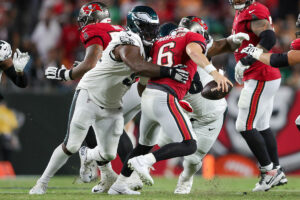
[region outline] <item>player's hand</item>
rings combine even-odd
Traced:
[[[180,64],[174,66],[169,68],[169,74],[170,78],[171,78],[177,81],[185,84],[189,77],[189,72],[184,70],[184,69],[188,67],[187,66]]]
[[[249,40],[250,38],[248,34],[244,33],[239,33],[231,35],[226,39],[229,41],[233,42],[235,44],[240,45],[243,41],[244,40],[250,41]]]
[[[45,75],[47,79],[57,80],[61,80],[62,82],[62,80],[66,81],[71,80],[69,73],[70,73],[70,70],[67,70],[65,66],[63,65],[62,64],[61,68],[59,68],[52,66],[48,67],[45,71]]]
[[[258,48],[253,45],[254,44],[249,44],[249,46],[244,48],[245,49],[242,49],[241,53],[245,53],[251,56],[257,60],[259,60],[260,57],[263,52],[263,49]]]
[[[213,71],[210,73],[218,85],[217,91],[218,90],[220,90],[221,88],[222,92],[228,92],[228,85],[226,84],[230,84],[233,88],[233,85],[226,77],[222,75],[216,70],[214,71]]]
[[[243,65],[240,61],[236,64],[235,69],[235,80],[241,85],[243,82],[244,71],[250,67],[251,66],[247,66]]]
[[[18,50],[17,48],[16,51],[13,56],[13,64],[16,72],[23,72],[24,69],[30,58],[30,57],[27,52],[25,53],[20,52],[19,48]]]

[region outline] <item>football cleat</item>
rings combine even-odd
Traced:
[[[154,182],[150,174],[149,169],[153,168],[147,161],[142,154],[141,156],[139,156],[129,159],[128,164],[129,168],[132,170],[136,171],[143,183],[150,186],[154,184]]]
[[[264,191],[268,191],[272,187],[278,184],[283,177],[284,175],[280,169],[275,169],[268,171],[264,171],[266,170],[261,169],[261,178],[259,182],[257,183],[256,184],[255,188],[251,191],[255,192]]]
[[[108,194],[113,195],[140,195],[140,192],[135,191],[130,189],[126,183],[122,183],[118,181],[116,181],[110,188],[108,191]]]
[[[80,176],[81,180],[85,183],[88,183],[93,181],[97,179],[98,177],[98,169],[96,161],[93,161],[91,162],[85,166],[81,166],[80,169]],[[81,161],[81,165],[83,164]]]
[[[193,183],[193,175],[191,178],[187,179],[186,179],[181,175],[183,174],[180,174],[176,188],[174,192],[174,194],[189,194],[191,190]]]
[[[143,188],[143,183],[140,178],[138,174],[134,171],[131,175],[127,180],[127,184],[130,189],[135,191],[139,190]]]
[[[48,184],[46,183],[39,182],[39,179],[36,184],[29,192],[30,195],[40,195],[45,194],[48,186]]]
[[[106,193],[117,179],[118,175],[112,170],[111,169],[109,170],[101,171],[101,179],[99,183],[95,186],[92,189],[92,193]]]
[[[91,181],[92,177],[92,170],[93,166],[89,165],[93,162],[87,162],[87,150],[88,148],[84,146],[82,146],[79,151],[80,163],[81,163],[80,170],[80,177],[83,182],[87,183]]]
[[[282,168],[280,168],[281,172],[283,175],[281,179],[278,183],[279,184],[273,185],[275,186],[279,186],[284,185],[288,183],[288,180],[284,173]]]

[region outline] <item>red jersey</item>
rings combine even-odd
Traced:
[[[290,47],[291,50],[300,50],[300,38],[295,39],[291,44]]]
[[[272,25],[272,19],[269,12],[268,8],[258,2],[254,2],[254,3],[244,9],[240,11],[236,11],[234,20],[233,25],[232,34],[236,34],[241,32],[249,34],[250,40],[244,40],[241,45],[237,52],[235,52],[235,58],[237,62],[242,58],[246,56],[247,54],[240,53],[242,49],[246,47],[250,44],[252,44],[255,46],[260,42],[260,38],[253,33],[251,29],[251,21],[255,20],[264,19],[268,20]],[[249,69],[244,72],[244,81],[251,79],[263,81],[268,81],[277,79],[281,77],[279,69],[266,65],[259,61],[257,61],[251,65]]]
[[[167,36],[163,37],[159,39],[154,43],[151,53],[153,59],[153,63],[169,67],[172,67],[179,64],[183,64],[187,66],[185,70],[189,72],[189,77],[188,81],[184,84],[170,78],[150,79],[148,84],[155,83],[163,85],[166,85],[173,90],[176,94],[178,99],[181,100],[185,96],[191,85],[191,82],[197,70],[197,66],[189,57],[186,52],[186,47],[189,43],[194,42],[198,43],[202,46],[204,53],[206,47],[205,40],[203,36],[197,33],[189,32],[177,32],[177,35]]]
[[[114,32],[119,32],[124,30],[124,28],[118,25],[112,25],[108,23],[96,23],[92,24],[89,24],[87,25],[81,30],[80,35],[81,42],[84,44],[85,48],[94,44],[98,44],[102,46],[103,46],[103,50],[107,47],[113,36]]]

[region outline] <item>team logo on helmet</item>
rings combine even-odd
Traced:
[[[92,12],[97,11],[95,10],[101,11],[102,11],[102,10],[98,4],[91,4],[89,5],[88,5],[85,7],[83,9],[86,14],[90,14]]]

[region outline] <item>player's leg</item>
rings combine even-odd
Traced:
[[[31,189],[29,193],[32,194],[42,194],[46,192],[47,186],[50,179],[66,162],[70,156],[78,151],[86,135],[89,128],[93,122],[95,111],[97,111],[97,106],[92,102],[87,102],[88,94],[86,90],[77,90],[75,93],[70,110],[67,134],[64,141],[62,145],[60,145],[55,149],[47,166],[47,167],[41,177],[37,182],[36,186]]]
[[[183,170],[179,177],[178,181],[177,186],[174,192],[176,194],[189,194],[191,190],[193,182],[193,176],[202,166],[202,160],[209,151],[213,145],[217,138],[221,130],[223,123],[224,119],[224,115],[220,115],[220,116],[217,120],[207,123],[200,122],[196,121],[192,121],[193,130],[194,130],[197,137],[197,150],[194,154],[184,157],[183,166]]]
[[[138,173],[145,184],[152,185],[153,181],[147,169],[155,163],[159,161],[168,159],[176,157],[186,156],[191,154],[195,152],[197,147],[192,128],[191,124],[187,116],[183,112],[178,102],[175,97],[167,93],[158,90],[152,93],[152,91],[147,91],[147,90],[143,92],[145,93],[147,92],[155,96],[155,101],[156,105],[153,109],[153,116],[155,116],[157,122],[159,122],[163,130],[173,141],[173,143],[168,144],[153,152],[142,156],[135,157],[129,160],[128,163],[131,167],[133,169]],[[144,99],[144,93],[143,96]]]
[[[273,169],[273,164],[270,158],[269,154],[267,150],[265,141],[262,135],[257,131],[256,126],[261,116],[264,114],[266,106],[263,101],[268,98],[267,93],[268,95],[269,86],[266,82],[253,80],[246,81],[243,89],[241,93],[238,105],[239,109],[238,117],[236,123],[236,128],[242,135],[246,141],[249,147],[257,159],[261,166],[260,168],[262,173],[261,176],[261,180],[252,191],[266,191],[272,187],[272,185],[277,184],[281,177],[280,170]]]

